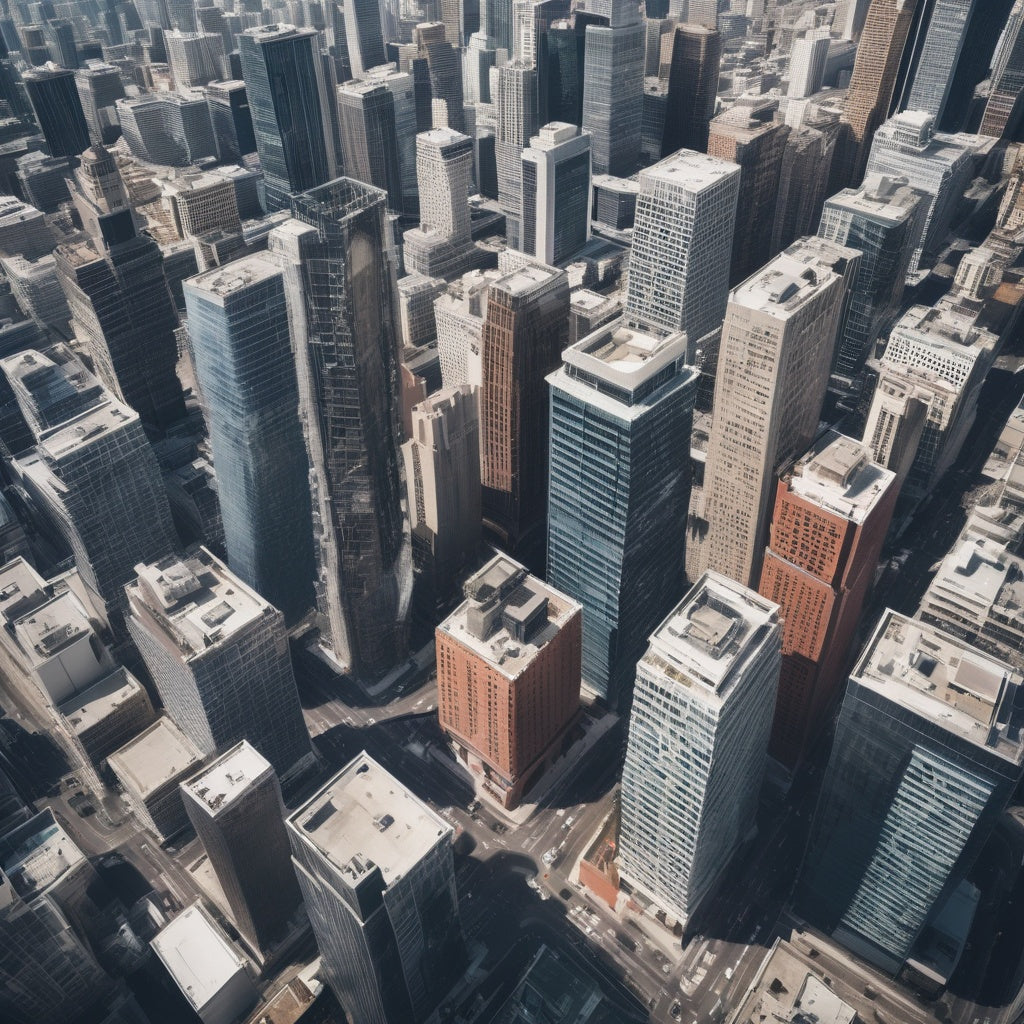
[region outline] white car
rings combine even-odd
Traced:
[[[555,847],[545,852],[542,859],[544,863],[549,866],[553,865],[558,860],[558,851]]]

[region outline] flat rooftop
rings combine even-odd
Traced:
[[[873,461],[871,450],[860,442],[830,431],[797,463],[789,482],[791,491],[827,511],[841,516],[855,524],[862,524],[881,499],[895,484],[895,473],[882,467]]]
[[[1011,667],[930,625],[906,617],[890,609],[885,612],[852,674],[857,682],[967,741],[988,749],[1017,764],[1024,762],[1024,750],[1017,730],[1008,731],[996,726],[999,715],[1011,711],[1017,687],[1024,681]]]
[[[273,770],[269,762],[258,753],[247,741],[243,740],[190,779],[183,787],[198,802],[204,805],[213,816],[231,805],[236,798],[248,791],[256,780],[261,780]]]
[[[40,451],[57,462],[71,452],[90,445],[139,420],[135,412],[106,393],[103,403],[56,428],[38,443]]]
[[[56,820],[48,807],[0,839],[0,867],[10,880],[15,890],[26,900],[47,889],[69,871],[86,862],[86,857]]]
[[[145,692],[140,682],[124,667],[118,667],[115,671],[63,703],[59,709],[77,735],[86,733],[104,719],[116,713],[124,704],[138,699]]]
[[[37,607],[47,599],[46,582],[26,560],[20,556],[0,567],[0,615],[6,622],[12,622],[26,614],[32,608]]]
[[[262,617],[271,606],[230,572],[225,565],[201,547],[195,553],[182,557],[173,554],[151,564],[136,566],[137,579],[126,587],[130,602],[146,607],[157,624],[177,646],[186,660],[199,657],[227,642],[238,633]]]
[[[691,150],[681,150],[641,171],[639,177],[640,191],[650,191],[656,184],[665,185],[684,191],[697,192],[718,184],[726,179],[740,177],[740,167],[734,163]]]
[[[821,261],[814,266],[791,255],[787,252],[780,253],[756,273],[738,286],[731,294],[730,301],[746,307],[767,313],[776,319],[787,319],[812,297],[831,284],[838,276]]]
[[[302,807],[287,819],[293,830],[322,853],[350,884],[355,885],[376,866],[380,869],[387,887],[406,875],[435,844],[451,835],[453,829],[364,751],[355,758]]]
[[[906,219],[923,196],[911,187],[908,178],[895,178],[885,175],[873,174],[866,177],[860,188],[847,188],[826,200],[829,206],[840,207],[895,225]]]
[[[39,666],[50,660],[81,637],[93,632],[90,622],[74,595],[69,590],[56,595],[15,622],[15,631],[32,665]]]
[[[491,287],[502,290],[513,296],[521,296],[552,282],[564,272],[540,264],[529,262],[491,281]]]
[[[971,348],[986,349],[994,347],[998,341],[997,336],[982,328],[977,327],[974,316],[958,312],[948,305],[932,307],[915,305],[909,308],[893,326],[890,337],[902,334],[909,334],[913,337],[942,344],[952,350],[964,351]]]
[[[151,946],[173,979],[192,1006],[197,1011],[207,1005],[234,976],[245,969],[246,960],[228,941],[222,932],[197,902],[184,910],[151,941]]]
[[[281,274],[281,268],[264,253],[253,253],[232,261],[225,266],[212,269],[187,280],[185,288],[202,294],[208,300],[223,306],[223,300],[229,296]]]
[[[598,187],[616,192],[632,194],[638,194],[640,190],[640,183],[638,177],[623,178],[605,174],[597,174],[592,177],[592,187]]]
[[[708,696],[724,701],[736,676],[735,671],[766,642],[773,626],[779,628],[778,606],[738,583],[716,572],[706,572],[690,590],[684,599],[654,631],[642,661],[656,671],[688,686],[696,683],[706,689]]]
[[[169,718],[161,716],[157,721],[127,744],[108,757],[108,762],[115,773],[125,784],[129,784],[144,799],[169,783],[179,780],[200,766],[203,759],[200,752]]]

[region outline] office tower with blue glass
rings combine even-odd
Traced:
[[[898,309],[908,268],[922,236],[931,197],[911,187],[907,179],[869,173],[860,189],[845,189],[825,201],[818,236],[861,250],[862,258],[835,355],[833,373],[847,380],[856,376],[869,356],[872,343],[887,330]]]
[[[311,470],[315,545],[318,562],[317,594],[323,643],[357,676],[379,678],[405,658],[407,620],[412,582],[411,552],[401,505],[403,490],[399,469],[398,438],[400,404],[397,353],[398,301],[385,193],[346,177],[292,199],[293,219],[271,234],[271,249],[292,260],[296,308],[305,310],[300,335],[294,338],[302,416]]]
[[[593,171],[626,178],[637,169],[640,157],[645,45],[646,31],[636,5],[626,0],[601,0],[588,6],[588,10],[607,19],[606,24],[587,24],[585,32],[585,45],[582,110],[582,128],[592,136]]]
[[[52,63],[27,71],[23,76],[23,82],[38,126],[43,135],[47,152],[54,157],[75,157],[89,146],[89,132],[78,91],[74,72]]]
[[[286,820],[293,863],[323,962],[324,977],[351,1020],[375,1024],[419,1024],[429,1018],[464,969],[465,950],[459,918],[452,848],[452,827],[363,751]]]
[[[184,284],[191,352],[210,436],[228,560],[232,571],[282,612],[289,626],[313,607],[314,565],[308,461],[298,409],[298,387],[292,351],[283,267],[268,253],[255,253],[191,279]]]
[[[658,339],[629,328],[620,320],[607,324],[563,352],[563,367],[550,376],[550,457],[547,558],[547,581],[583,605],[583,683],[611,707],[628,705],[636,663],[652,630],[685,591],[685,532],[690,493],[689,439],[698,377],[696,369],[685,365],[688,339],[679,333]]]
[[[201,546],[183,557],[175,554],[135,566],[135,578],[125,589],[128,601],[128,629],[159,692],[165,711],[206,758],[248,739],[284,780],[299,773],[315,761],[298,698],[283,615]]]
[[[256,142],[266,186],[266,202],[269,212],[287,208],[289,197],[333,180],[337,173],[330,98],[319,51],[318,32],[286,25],[269,25],[247,30],[239,38],[243,75],[248,95]]]
[[[851,675],[841,709],[811,835],[798,902],[810,919],[861,957],[893,974],[901,968],[944,900],[962,882],[1022,778],[1024,767],[1019,690],[1023,679],[1006,664],[931,626],[889,610],[884,614]]]
[[[705,574],[653,633],[647,650],[638,664],[622,783],[619,858],[619,877],[686,928],[696,911],[712,896],[739,845],[754,833],[781,661],[781,625],[778,606],[738,583],[714,572]]]

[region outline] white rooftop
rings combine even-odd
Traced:
[[[706,154],[684,149],[641,171],[639,181],[641,191],[649,191],[656,185],[668,185],[681,190],[696,192],[720,183],[724,179],[740,175],[739,165]]]
[[[290,827],[323,854],[353,886],[376,866],[380,868],[386,888],[395,883],[440,842],[450,837],[452,828],[367,754],[363,751],[288,819]]]
[[[911,619],[891,610],[886,610],[852,674],[858,682],[948,731],[979,746],[988,748],[1018,764],[1024,759],[1024,749],[1019,741],[1002,740],[995,731],[997,715],[1007,697],[1012,701],[1014,688],[1023,681],[1009,666],[978,651],[965,642],[920,621]]]
[[[648,649],[642,660],[654,670],[688,686],[698,685],[705,688],[709,697],[714,696],[724,701],[736,677],[734,670],[740,666],[766,641],[770,626],[779,626],[778,606],[738,583],[714,571],[705,573],[651,636]]]
[[[212,269],[189,279],[185,283],[186,289],[201,293],[209,301],[223,305],[223,300],[227,297],[280,274],[282,269],[264,253],[253,253],[232,261],[225,266]]]
[[[795,258],[787,252],[781,252],[756,273],[738,286],[732,293],[729,301],[770,314],[774,319],[786,320],[807,301],[836,279],[836,274],[828,267],[820,262],[816,267]]]
[[[38,449],[56,461],[79,449],[87,447],[137,421],[139,416],[126,405],[122,404],[107,393],[104,397],[104,402],[78,417],[63,424],[39,441]]]
[[[170,975],[196,1011],[206,1006],[239,971],[245,971],[246,960],[231,944],[198,902],[184,910],[151,941],[151,945]]]
[[[59,709],[77,735],[83,734],[114,713],[126,702],[138,699],[144,691],[138,680],[125,667],[118,667],[115,671],[63,703]]]
[[[0,840],[0,866],[20,895],[27,899],[46,890],[70,870],[86,862],[86,857],[56,820],[51,809],[42,811]]]
[[[123,782],[130,785],[143,799],[169,783],[182,778],[200,766],[202,762],[202,754],[168,717],[163,716],[124,746],[108,757],[109,766]]]
[[[196,801],[204,805],[214,816],[233,802],[236,798],[249,790],[255,781],[264,779],[274,769],[245,739],[186,782],[182,786]]]
[[[544,265],[531,262],[527,262],[521,266],[498,278],[491,283],[491,287],[502,290],[513,296],[519,296],[541,287],[553,281],[562,272]]]

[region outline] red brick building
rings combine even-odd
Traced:
[[[488,793],[509,810],[519,804],[525,791],[563,750],[578,716],[581,675],[581,605],[536,579],[510,557],[499,554],[465,584],[466,600],[436,630],[439,719],[460,758],[472,771],[482,776]]]
[[[784,621],[781,676],[769,752],[773,758],[790,770],[798,766],[817,737],[841,689],[857,625],[891,519],[897,493],[895,474],[872,462],[870,450],[861,443],[833,432],[824,436],[779,482],[758,592],[778,604]]]

